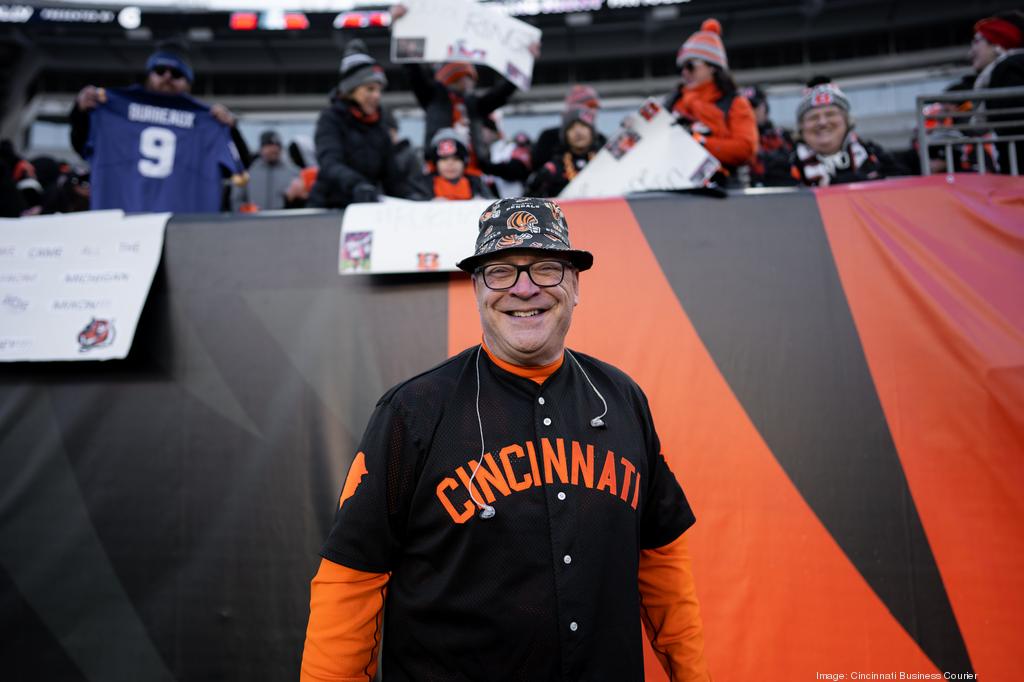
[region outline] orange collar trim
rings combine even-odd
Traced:
[[[483,340],[481,343],[483,349],[492,362],[501,368],[515,375],[532,380],[537,384],[541,384],[563,364],[564,358],[564,353],[555,361],[546,365],[538,367],[523,367],[510,363],[499,358],[491,352]]]

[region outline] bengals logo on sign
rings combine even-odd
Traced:
[[[517,235],[509,234],[501,237],[496,244],[497,248],[509,248],[522,245],[531,235],[525,234],[519,234]]]
[[[509,216],[506,223],[509,228],[515,229],[521,232],[533,231],[533,228],[537,228],[539,224],[538,218],[531,213],[526,211],[516,211]]]
[[[115,330],[112,321],[104,319],[92,318],[88,325],[79,333],[78,338],[79,348],[80,352],[85,352],[92,349],[109,346],[113,343],[115,335]]]

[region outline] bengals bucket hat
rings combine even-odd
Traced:
[[[568,228],[563,212],[556,202],[546,199],[521,197],[517,198],[504,198],[494,202],[480,215],[479,230],[474,254],[457,263],[457,267],[470,273],[496,253],[507,250],[538,250],[567,260],[579,270],[586,270],[593,266],[593,255],[588,251],[573,249],[570,243]]]

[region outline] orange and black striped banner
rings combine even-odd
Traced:
[[[666,455],[699,517],[690,539],[711,669],[716,680],[818,680],[839,674],[976,675],[983,680],[1016,680],[1024,617],[1024,268],[1024,181],[1013,178],[958,176],[900,180],[787,194],[714,198],[671,195],[562,203],[576,244],[595,253],[595,267],[583,274],[569,345],[617,365],[636,379],[650,399]],[[391,385],[480,340],[471,285],[465,275],[337,276],[338,214],[222,219],[174,218],[167,227],[167,250],[127,362],[8,366],[0,379],[0,640],[0,679],[296,680],[312,574],[360,433],[377,398]],[[667,679],[648,654],[648,680]]]

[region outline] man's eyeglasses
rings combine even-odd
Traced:
[[[514,286],[518,280],[521,273],[526,271],[531,281],[538,287],[551,287],[559,285],[563,280],[567,263],[555,260],[543,260],[524,265],[516,265],[508,263],[494,263],[477,268],[475,272],[482,274],[484,284],[490,289],[498,291],[508,290]]]
[[[185,78],[185,74],[177,68],[165,66],[157,66],[152,69],[152,71],[159,76],[164,76],[169,73],[173,79],[178,79]]]

